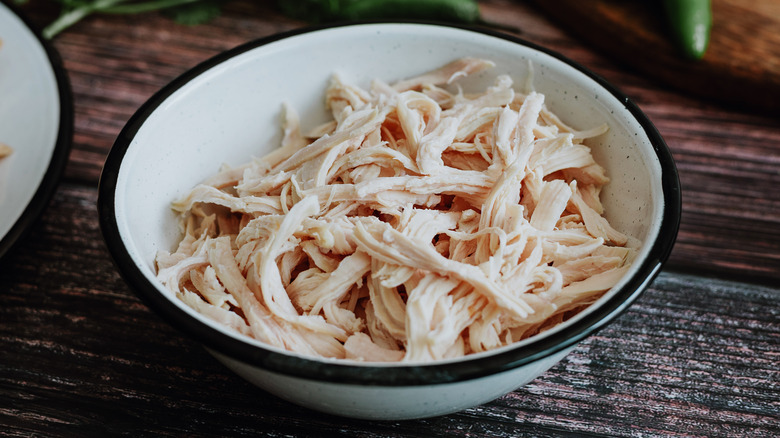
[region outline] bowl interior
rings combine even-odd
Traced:
[[[617,229],[644,242],[635,266],[646,258],[659,233],[664,208],[661,168],[650,138],[622,99],[603,87],[599,81],[553,55],[493,35],[447,27],[416,24],[375,24],[338,27],[304,33],[237,50],[220,59],[206,63],[178,80],[139,112],[127,133],[128,146],[118,171],[114,201],[115,217],[123,245],[146,279],[155,286],[154,256],[159,249],[172,250],[181,235],[169,204],[224,165],[236,166],[276,148],[281,138],[280,120],[282,104],[287,102],[299,113],[304,130],[328,119],[324,106],[324,89],[335,72],[346,82],[367,86],[374,77],[389,82],[423,73],[465,55],[493,60],[497,66],[462,82],[465,89],[482,90],[500,74],[512,76],[517,90],[526,91],[528,85],[546,95],[546,105],[568,124],[582,130],[607,122],[610,132],[589,141],[597,161],[606,168],[611,181],[601,195],[610,221]],[[209,326],[224,330],[172,298],[174,304]],[[169,294],[161,287],[157,286],[161,294]]]

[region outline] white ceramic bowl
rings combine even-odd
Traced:
[[[676,236],[680,215],[680,191],[676,170],[670,152],[648,118],[624,95],[595,75],[555,53],[503,34],[434,25],[406,23],[373,23],[302,30],[258,40],[212,58],[170,83],[140,108],[120,134],[106,162],[99,188],[100,223],[108,246],[122,275],[139,296],[171,323],[204,344],[227,367],[271,393],[309,408],[344,416],[375,419],[406,419],[446,414],[487,402],[524,385],[563,358],[577,343],[612,320],[636,299],[665,263]],[[431,364],[376,364],[314,359],[272,348],[229,331],[198,314],[172,296],[156,281],[153,261],[158,249],[172,249],[180,237],[170,203],[225,164],[238,165],[267,152],[280,141],[279,116],[283,101],[292,104],[309,128],[327,119],[323,103],[324,88],[333,73],[339,73],[347,81],[365,85],[375,77],[389,82],[425,72],[464,55],[493,59],[497,67],[467,80],[466,85],[482,90],[497,74],[506,73],[523,85],[533,64],[533,89],[546,94],[546,104],[564,120],[581,129],[607,122],[611,130],[589,144],[612,180],[601,195],[614,227],[645,242],[630,272],[598,302],[569,321],[541,335],[495,351]]]

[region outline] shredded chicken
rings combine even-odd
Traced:
[[[303,133],[299,117],[291,107],[283,107],[282,144],[271,153],[237,168],[224,168],[172,205],[181,218],[184,236],[174,252],[161,251],[156,258],[159,280],[187,305],[241,334],[284,349],[310,355],[364,361],[424,362],[476,353],[504,346],[554,327],[591,304],[620,280],[635,256],[638,242],[613,228],[606,219],[598,194],[609,180],[583,141],[605,133],[606,124],[580,131],[568,126],[546,109],[542,93],[514,91],[511,78],[502,75],[483,93],[467,94],[452,85],[458,79],[493,66],[493,62],[465,57],[434,71],[389,85],[377,80],[366,90],[334,78],[324,95],[334,120]]]
[[[0,144],[0,159],[2,159],[12,154],[13,153],[13,149],[9,146],[7,144],[1,143]]]

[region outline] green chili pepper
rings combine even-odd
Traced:
[[[282,12],[289,17],[311,22],[326,22],[346,20],[399,19],[423,19],[447,21],[469,24],[480,23],[481,19],[479,8],[476,0],[312,0],[290,1],[279,0],[278,5]]]
[[[711,0],[663,0],[667,19],[676,43],[684,55],[691,59],[697,60],[703,58],[709,43],[712,21]]]

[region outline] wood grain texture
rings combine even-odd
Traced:
[[[750,108],[760,108],[780,116],[780,3],[776,0],[712,0],[713,22],[709,47],[702,60],[694,61],[684,58],[674,45],[661,2],[606,0],[587,1],[567,0],[553,2],[541,0],[534,2],[553,19],[571,32],[599,49],[650,76],[658,78],[681,90],[714,100]]]
[[[238,378],[212,358],[200,346],[166,324],[139,301],[118,276],[101,241],[97,222],[94,190],[68,182],[62,186],[43,219],[9,263],[0,268],[0,289],[3,299],[0,314],[0,426],[5,436],[102,436],[122,434],[137,436],[359,436],[464,437],[565,436],[770,437],[780,435],[780,369],[780,290],[669,272],[662,273],[644,295],[616,322],[581,344],[562,362],[529,384],[491,403],[448,416],[417,421],[373,422],[343,419],[308,411],[271,396]]]
[[[269,395],[234,376],[195,343],[167,325],[136,298],[116,272],[100,235],[96,214],[96,186],[105,156],[123,125],[145,100],[175,77],[209,57],[247,41],[303,25],[278,15],[270,2],[227,1],[223,15],[205,26],[183,27],[158,14],[89,17],[55,39],[75,93],[75,141],[64,180],[47,211],[28,236],[0,265],[0,434],[6,436],[326,436],[449,436],[462,437],[567,436],[772,437],[780,435],[780,314],[780,189],[780,123],[772,116],[692,97],[600,53],[524,1],[486,0],[480,3],[486,19],[521,28],[520,37],[561,52],[617,85],[645,111],[667,141],[677,161],[683,190],[683,223],[669,265],[644,296],[615,323],[583,343],[561,363],[525,387],[491,403],[449,416],[410,422],[368,422],[340,419],[302,409]],[[46,24],[58,13],[49,0],[30,0],[25,9],[35,23]]]

